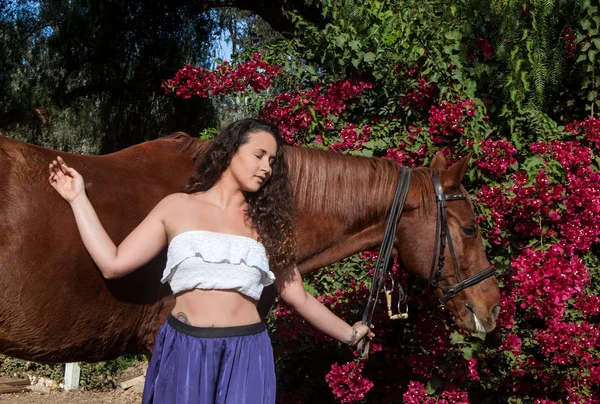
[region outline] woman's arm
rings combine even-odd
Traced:
[[[365,336],[371,338],[375,335],[368,327],[360,322],[358,322],[351,326],[333,313],[305,290],[303,285],[301,276],[297,268],[293,268],[293,272],[287,279],[277,280],[276,285],[277,290],[282,299],[304,318],[313,326],[338,341],[352,345],[356,344]]]
[[[123,241],[118,247],[113,242],[101,223],[85,192],[84,181],[80,174],[72,168],[68,167],[62,158],[59,157],[50,164],[50,183],[57,192],[71,205],[82,240],[87,250],[105,278],[116,278],[121,277],[144,265],[157,255],[168,244],[163,220],[167,204],[164,198],[148,215]]]

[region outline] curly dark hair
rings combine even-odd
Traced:
[[[249,134],[261,131],[271,134],[277,142],[277,151],[273,165],[271,177],[268,182],[257,191],[245,194],[247,205],[247,217],[252,228],[258,235],[258,241],[264,245],[272,269],[276,274],[280,274],[295,265],[295,214],[292,190],[288,175],[288,167],[285,160],[283,143],[278,129],[272,124],[252,118],[246,118],[232,123],[221,131],[220,135],[214,138],[195,171],[180,190],[188,194],[207,191],[215,185],[229,166],[233,157],[241,146],[248,142]]]

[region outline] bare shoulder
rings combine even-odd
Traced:
[[[198,210],[198,207],[203,206],[207,203],[206,197],[202,194],[189,194],[180,192],[168,195],[159,202],[156,209],[160,211],[161,215],[165,218],[181,217],[190,216],[193,212]],[[188,211],[188,214],[184,213]]]
[[[166,211],[168,211],[179,208],[183,205],[189,203],[191,199],[191,195],[184,193],[178,192],[180,193],[176,193],[170,194],[165,197],[157,204],[157,208]]]

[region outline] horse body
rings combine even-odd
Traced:
[[[44,362],[97,361],[114,358],[127,353],[150,353],[161,322],[175,304],[170,289],[159,282],[165,262],[164,252],[145,266],[122,279],[104,280],[83,246],[70,208],[48,184],[48,163],[59,154],[83,175],[89,197],[108,233],[116,243],[120,242],[164,196],[177,191],[195,167],[195,159],[206,149],[206,144],[183,135],[146,142],[106,156],[83,156],[58,152],[0,137],[0,352],[20,358]],[[286,158],[295,189],[298,218],[297,260],[301,273],[307,273],[364,250],[377,248],[381,240],[400,167],[390,161],[344,156],[310,149],[290,148]],[[427,215],[424,179],[412,186],[396,240],[396,252],[407,268],[422,278],[427,279],[433,247],[435,221]],[[448,306],[455,314],[459,325],[474,332],[478,322],[487,332],[494,328],[500,294],[494,279],[490,278],[460,293]],[[467,238],[460,234],[460,228],[474,219],[471,206],[466,202],[459,202],[450,211],[452,235],[457,241],[462,274],[470,274],[484,268],[487,263],[480,236]],[[463,174],[452,172],[453,166],[445,177],[448,187],[458,187]],[[273,293],[264,293],[260,307],[269,307],[274,297]]]

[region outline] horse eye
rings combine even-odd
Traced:
[[[476,235],[477,231],[476,226],[474,225],[470,226],[467,226],[463,228],[462,229],[463,234],[468,237],[472,237]]]

